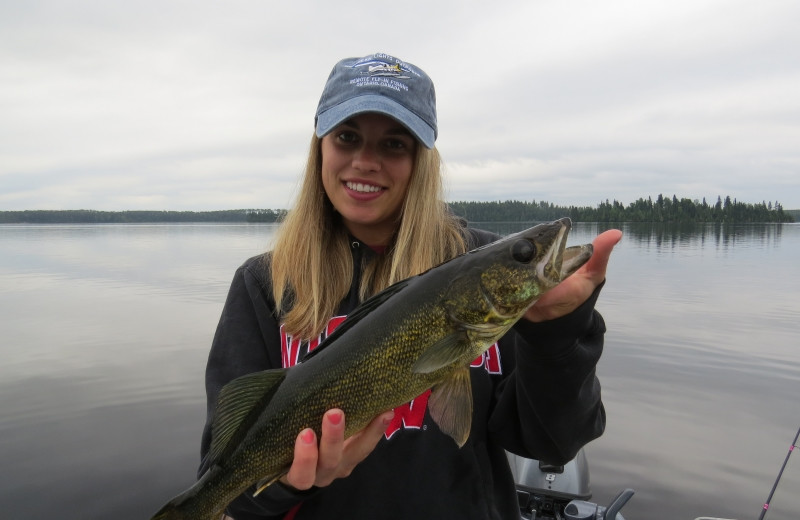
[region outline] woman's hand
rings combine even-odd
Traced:
[[[596,288],[605,278],[607,266],[613,247],[621,240],[622,234],[620,230],[612,229],[598,235],[593,242],[593,253],[589,261],[557,286],[546,293],[531,307],[527,310],[524,317],[531,321],[536,322],[554,319],[570,313],[589,298]]]
[[[347,439],[344,438],[345,426],[344,411],[337,409],[331,409],[323,416],[321,438],[318,445],[316,433],[311,428],[301,431],[296,440],[293,462],[287,474],[281,478],[281,482],[298,490],[307,490],[313,486],[322,487],[329,485],[335,479],[348,476],[359,462],[365,459],[374,449],[393,417],[393,411],[386,412],[378,416],[367,426]]]

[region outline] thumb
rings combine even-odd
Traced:
[[[592,278],[600,282],[605,278],[608,263],[614,247],[619,243],[622,238],[622,232],[617,229],[612,229],[599,234],[593,241],[593,253],[591,257],[584,267],[586,273]]]

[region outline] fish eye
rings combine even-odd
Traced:
[[[513,258],[517,261],[523,263],[530,263],[536,255],[536,246],[531,242],[522,238],[514,243],[511,250]]]

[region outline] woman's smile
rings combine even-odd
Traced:
[[[354,196],[364,195],[379,194],[383,189],[382,187],[372,184],[353,181],[346,181],[345,184],[348,190],[354,192]]]

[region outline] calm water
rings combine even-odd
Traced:
[[[0,504],[3,519],[146,519],[167,499],[193,482],[204,415],[203,369],[210,343],[234,269],[246,258],[267,248],[273,229],[270,225],[104,225],[0,226],[0,397],[0,456],[3,471]],[[606,435],[587,446],[594,500],[606,505],[622,487],[634,487],[636,494],[623,511],[628,520],[676,520],[706,515],[744,520],[757,518],[800,422],[800,356],[798,326],[800,319],[800,225],[753,225],[740,227],[624,227],[625,237],[612,256],[607,285],[598,304],[609,330],[599,370],[608,414]],[[800,519],[800,455],[792,456],[768,514],[767,519]],[[595,225],[576,225],[570,244],[587,242],[602,229]]]

